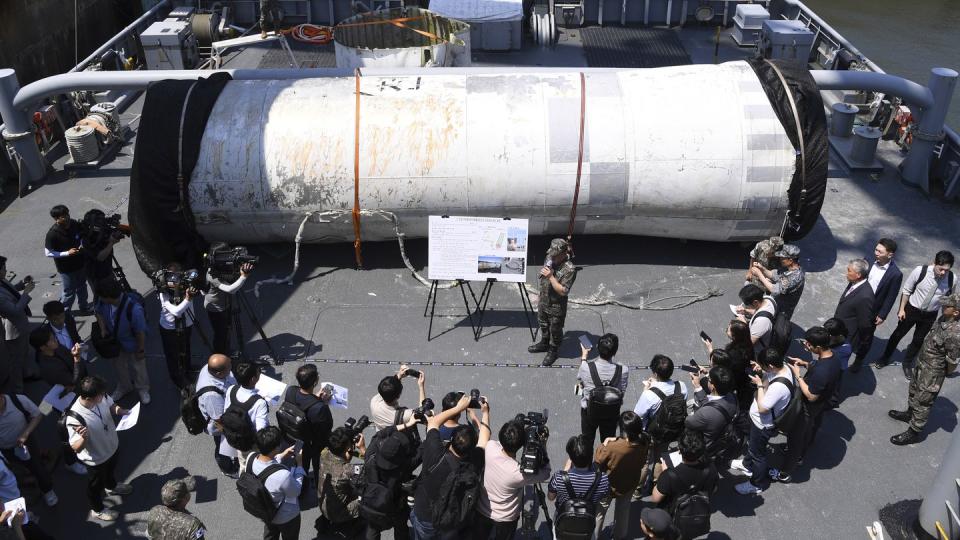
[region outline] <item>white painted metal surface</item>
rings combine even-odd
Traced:
[[[720,241],[755,239],[779,232],[787,209],[787,191],[796,163],[795,152],[751,68],[745,62],[586,74],[586,120],[584,161],[577,224],[578,234],[630,234]],[[409,237],[426,235],[428,214],[529,217],[531,234],[565,233],[576,177],[580,96],[580,72],[477,74],[437,70],[437,74],[361,77],[359,180],[360,208],[394,211]],[[243,243],[291,240],[306,212],[353,209],[355,80],[349,77],[277,81],[234,81],[227,84],[210,116],[189,188],[199,229],[208,239]],[[304,241],[335,242],[354,239],[348,214],[326,223],[308,223]],[[394,237],[392,226],[383,219],[365,218],[362,225],[364,240],[382,240]]]

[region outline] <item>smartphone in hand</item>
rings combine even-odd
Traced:
[[[414,378],[419,378],[421,374],[421,372],[417,370],[409,368],[405,371],[405,375]]]
[[[579,337],[580,344],[586,349],[592,349],[593,345],[591,342],[589,337],[585,334],[584,334]]]
[[[709,335],[708,335],[703,331],[702,330],[699,334],[702,340],[703,339],[704,341],[711,342],[712,344],[712,340]]]
[[[699,367],[690,365],[679,365],[680,369],[687,372],[692,373],[699,373],[700,371]]]

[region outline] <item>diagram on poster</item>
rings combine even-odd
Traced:
[[[527,254],[528,219],[491,218],[458,216],[429,216],[429,252],[428,277],[432,280],[449,280],[484,281],[491,278],[498,281],[525,282]]]

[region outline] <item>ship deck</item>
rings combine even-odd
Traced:
[[[335,423],[363,414],[380,378],[394,371],[401,361],[423,365],[429,394],[437,401],[447,391],[477,388],[490,398],[494,429],[519,412],[549,409],[553,464],[563,464],[565,439],[579,431],[578,397],[573,394],[579,334],[617,333],[622,341],[617,359],[631,365],[631,383],[624,400],[629,407],[637,401],[650,356],[663,352],[679,362],[692,357],[706,362],[698,331],[721,338],[747,262],[747,249],[742,245],[636,237],[587,237],[578,239],[576,263],[581,269],[571,296],[579,299],[609,296],[653,308],[674,302],[671,298],[719,290],[721,294],[679,309],[627,309],[611,305],[571,305],[561,358],[553,368],[538,368],[540,356],[525,353],[530,338],[515,287],[494,287],[482,337],[474,342],[458,291],[440,291],[433,341],[426,341],[428,320],[422,316],[428,291],[405,269],[396,242],[364,243],[365,270],[355,271],[350,245],[304,245],[294,285],[264,285],[256,299],[251,282],[246,292],[273,345],[286,363],[267,372],[289,383],[301,362],[317,362],[322,379],[350,388],[350,409],[334,411]],[[897,539],[897,518],[915,512],[955,430],[960,389],[951,376],[936,402],[923,443],[901,448],[886,441],[905,427],[886,416],[886,409],[905,407],[908,386],[899,368],[870,369],[845,377],[843,405],[826,413],[821,433],[790,485],[775,484],[760,496],[739,496],[732,487],[739,479],[725,474],[716,493],[711,539],[863,538],[866,526],[881,517]],[[156,330],[149,336],[148,357],[153,399],[135,429],[122,433],[118,476],[135,487],[134,495],[107,502],[122,513],[115,525],[88,520],[84,479],[58,469],[55,477],[61,502],[55,510],[44,509],[36,488],[24,490],[43,527],[56,538],[106,539],[145,536],[146,511],[159,502],[159,487],[169,478],[194,476],[198,486],[190,509],[208,525],[210,539],[257,538],[262,525],[243,511],[233,481],[217,473],[209,437],[188,435],[178,419],[177,393],[167,377]],[[938,249],[960,250],[960,216],[954,206],[902,185],[895,167],[903,157],[897,147],[883,142],[878,156],[886,167],[881,174],[850,173],[835,159],[831,159],[829,187],[822,214],[813,231],[799,243],[808,281],[794,319],[795,332],[829,318],[845,285],[844,270],[847,260],[871,254],[876,240],[887,235],[901,244],[895,260],[906,270],[929,261]],[[68,176],[60,159],[48,181],[22,199],[5,198],[0,223],[9,270],[37,278],[32,311],[59,295],[59,280],[41,250],[42,234],[49,227],[48,208],[65,202],[78,217],[90,207],[125,213],[140,101],[123,113],[135,133],[111,162],[99,170]],[[592,29],[566,31],[555,51],[530,47],[514,53],[475,53],[477,64],[590,66],[597,48],[630,62],[639,34],[675,33],[683,54],[668,46],[657,61],[713,63],[712,29],[661,30],[608,28],[585,47]],[[294,251],[292,243],[254,246],[262,259],[254,275],[259,280],[290,273]],[[226,67],[284,67],[285,57],[272,48],[253,47],[229,57]],[[139,270],[128,241],[118,245],[117,256],[137,290],[152,291],[149,279]],[[319,512],[314,494],[304,504],[301,538],[314,538],[312,525]],[[405,248],[415,268],[427,264],[427,241],[410,240]],[[320,68],[333,57],[297,45],[299,60]],[[720,61],[749,55],[722,37]],[[248,350],[257,355],[268,352],[265,344],[247,324]],[[880,327],[872,350],[876,355],[895,326],[891,321]],[[148,318],[155,329],[159,309],[154,295],[148,295]],[[208,350],[195,334],[194,365],[200,365]],[[530,254],[543,253],[550,238],[530,238]],[[113,380],[110,366],[101,361],[91,365],[92,371]],[[44,441],[53,441],[52,417],[39,428]],[[46,389],[32,382],[29,392],[38,401]],[[80,318],[81,334],[89,333],[90,318]],[[413,406],[410,384],[402,403]],[[630,535],[641,536],[635,522]]]

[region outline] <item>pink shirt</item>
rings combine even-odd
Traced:
[[[518,519],[520,515],[523,486],[547,480],[552,473],[548,464],[535,475],[524,475],[520,470],[518,462],[504,453],[500,442],[490,440],[485,448],[484,489],[481,493],[477,508],[480,514],[498,522],[508,522]]]

